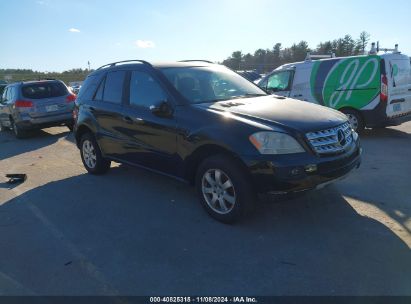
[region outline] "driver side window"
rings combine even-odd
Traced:
[[[291,81],[291,71],[282,71],[284,72],[280,72],[272,74],[268,79],[267,88],[267,90],[273,92],[283,91],[287,91],[291,88],[289,88]]]

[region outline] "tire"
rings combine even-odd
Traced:
[[[110,169],[111,161],[108,160],[102,157],[102,153],[92,133],[87,133],[82,136],[80,143],[80,151],[81,157],[83,164],[86,169],[90,174],[99,175],[104,174]]]
[[[16,138],[21,139],[26,138],[28,134],[27,131],[23,130],[12,120],[11,122],[12,124],[12,129],[14,134]]]
[[[72,124],[68,124],[66,125],[67,127],[70,131],[71,133],[73,131],[74,127],[74,125]]]
[[[348,118],[353,128],[357,133],[361,133],[363,132],[365,128],[365,124],[363,119],[360,113],[357,111],[353,109],[344,109],[340,111],[345,114]]]
[[[215,155],[204,160],[200,165],[196,174],[196,189],[201,203],[207,212],[215,219],[224,223],[233,223],[250,214],[254,209],[254,203],[256,196],[250,181],[246,173],[237,162],[231,157],[223,155]]]

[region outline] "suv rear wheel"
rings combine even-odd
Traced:
[[[27,137],[27,131],[21,129],[14,121],[13,119],[12,124],[12,129],[14,133],[16,138],[21,139]]]
[[[211,216],[219,221],[226,223],[232,223],[238,220],[252,210],[253,204],[256,197],[253,191],[251,184],[246,175],[237,163],[231,158],[224,155],[216,155],[205,159],[201,164],[198,169],[196,177],[196,187],[202,205]]]
[[[96,175],[105,173],[110,169],[111,161],[108,160],[102,157],[101,151],[94,137],[91,133],[87,133],[82,136],[80,144],[80,148],[81,156],[83,164],[88,172],[92,174],[96,174]]]

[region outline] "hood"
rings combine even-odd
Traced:
[[[304,133],[314,131],[331,128],[340,125],[348,120],[345,115],[335,110],[315,104],[303,101],[271,95],[251,98],[235,99],[213,103],[199,104],[198,106],[224,112],[228,112],[246,119],[256,121],[267,124],[273,124],[287,128],[291,128]]]

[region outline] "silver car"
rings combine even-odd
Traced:
[[[0,99],[0,130],[9,129],[13,130],[17,138],[22,138],[26,136],[29,130],[49,127],[61,125],[65,125],[72,129],[73,125],[73,120],[72,113],[76,96],[68,90],[67,86],[62,81],[56,80],[46,80],[42,81],[19,82],[8,85],[5,89]]]

